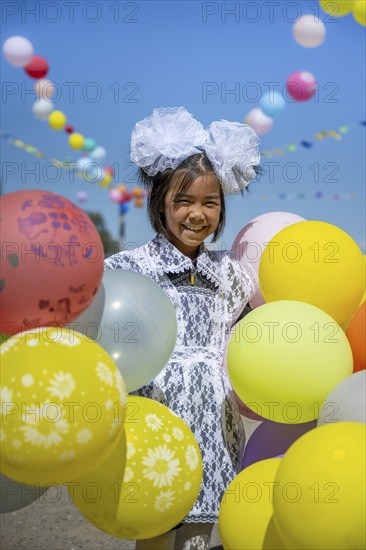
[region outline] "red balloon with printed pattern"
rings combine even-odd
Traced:
[[[93,223],[81,208],[63,196],[40,190],[23,190],[6,194],[0,198],[2,214],[0,224],[2,239],[0,294],[0,333],[13,334],[39,326],[64,326],[78,317],[91,303],[100,285],[103,272],[104,257],[102,241]]]

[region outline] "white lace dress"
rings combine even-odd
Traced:
[[[231,386],[222,365],[225,346],[231,328],[256,290],[257,280],[254,272],[248,265],[248,272],[228,255],[221,256],[209,250],[202,244],[197,258],[193,261],[178,250],[163,235],[158,235],[143,247],[113,255],[105,261],[105,269],[124,269],[139,272],[155,281],[167,294],[175,307],[178,325],[178,335],[176,345],[168,363],[154,380],[134,393],[157,400],[167,406],[183,419],[191,429],[201,449],[204,473],[200,492],[194,506],[183,522],[217,522],[220,503],[225,489],[239,471],[241,454],[246,440],[239,412],[230,392]]]

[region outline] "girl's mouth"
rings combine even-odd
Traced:
[[[200,226],[182,224],[183,227],[187,230],[194,232],[194,233],[198,233],[202,231],[202,230],[206,228],[206,226],[198,225]]]

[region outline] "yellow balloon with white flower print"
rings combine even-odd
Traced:
[[[92,469],[88,469],[84,474],[76,480],[66,484],[70,496],[76,506],[82,513],[89,522],[108,533],[113,530],[116,524],[116,515],[119,501],[119,497],[124,474],[126,455],[126,445],[125,430],[122,430],[123,435],[105,460]]]
[[[4,474],[17,481],[33,485],[38,484],[61,483],[76,479],[105,459],[118,443],[123,433],[123,420],[126,397],[125,385],[117,367],[111,358],[97,343],[83,335],[65,328],[41,327],[33,330],[17,333],[0,346],[1,360],[1,375],[0,398],[2,421],[1,432],[1,469]]]
[[[117,514],[118,525],[124,537],[130,539],[143,539],[157,536],[175,527],[192,509],[200,490],[203,474],[201,453],[197,442],[192,432],[186,423],[166,406],[154,400],[135,396],[128,396],[126,410],[125,426],[127,445],[127,454],[126,465]]]
[[[111,477],[101,473],[107,469],[117,471],[117,462],[110,456],[104,465],[100,465],[100,475],[83,476],[84,488],[74,494],[74,503],[87,519],[99,528],[113,536],[129,539],[145,539],[157,536],[172,529],[186,516],[193,506],[198,496],[202,480],[202,460],[200,450],[192,432],[186,423],[168,408],[154,400],[129,394],[127,401],[124,421],[127,447],[126,465],[123,478],[116,479],[112,482]],[[95,478],[101,488],[100,494],[104,499],[104,508],[100,507],[99,518],[95,512],[97,508],[90,498],[85,498],[86,490]],[[110,501],[107,505],[107,494]],[[105,480],[102,484],[102,474]]]

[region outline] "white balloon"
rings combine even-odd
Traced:
[[[92,162],[90,158],[88,157],[82,157],[78,159],[76,166],[77,169],[81,171],[85,170],[88,166],[89,164],[90,166]]]
[[[50,101],[41,98],[33,104],[32,109],[34,115],[37,119],[42,120],[47,120],[49,115],[52,111],[54,108],[54,104]]]
[[[245,119],[245,123],[251,126],[258,135],[262,135],[268,133],[271,129],[273,125],[273,119],[265,115],[261,109],[257,107],[250,110]]]
[[[81,157],[76,164],[76,170],[80,171],[85,179],[91,180],[94,182],[96,182],[103,179],[104,175],[104,171],[102,167],[92,158],[88,157]]]
[[[293,36],[297,43],[305,47],[311,48],[319,46],[323,43],[325,39],[326,31],[324,23],[320,19],[316,19],[314,15],[303,15],[299,20],[294,23],[292,31],[293,32]]]
[[[103,160],[106,155],[106,151],[104,147],[98,146],[90,153],[90,157],[94,159],[95,160]]]
[[[35,84],[35,92],[38,97],[45,99],[50,99],[53,95],[55,91],[55,87],[54,85],[50,80],[46,79],[39,79]]]
[[[355,422],[366,423],[366,371],[363,370],[352,374],[340,382],[327,397],[322,406],[317,423],[318,426],[331,423],[340,422]]]
[[[26,38],[22,36],[12,36],[5,41],[3,45],[3,53],[5,58],[10,65],[17,67],[23,67],[27,65],[31,60],[34,54],[33,44]]]
[[[103,284],[104,290],[99,290],[92,304],[68,327],[93,339],[107,351],[118,367],[124,379],[128,392],[136,390],[150,381],[164,368],[175,346],[177,334],[177,323],[175,310],[171,301],[157,283],[140,273],[118,269],[110,269],[103,272]]]

